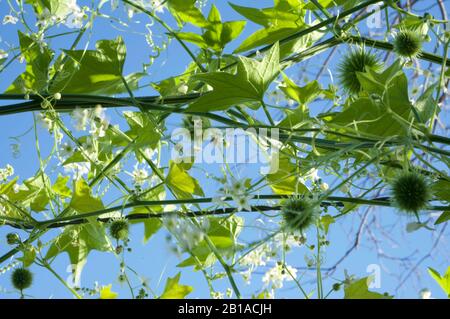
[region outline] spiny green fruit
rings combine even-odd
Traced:
[[[109,232],[111,236],[112,237],[117,240],[124,240],[128,238],[129,230],[129,225],[127,220],[125,219],[117,219],[113,221],[112,221],[109,228]]]
[[[392,185],[392,194],[394,202],[400,210],[404,211],[404,212],[417,214],[422,209],[426,208],[429,199],[431,199],[431,194],[430,187],[423,176],[415,172],[406,172],[396,178]]]
[[[394,44],[394,51],[400,56],[408,58],[414,58],[421,54],[420,53],[422,49],[422,39],[421,35],[417,32],[412,30],[406,29],[399,30],[394,39],[393,46]]]
[[[303,232],[308,228],[315,223],[318,217],[318,211],[315,203],[310,200],[306,199],[299,198],[297,199],[290,199],[285,202],[281,209],[284,221],[287,228],[293,231]]]
[[[31,286],[33,279],[33,275],[28,269],[24,268],[16,268],[12,273],[11,277],[12,285],[17,289],[21,291]]]
[[[339,79],[345,90],[351,94],[356,94],[360,92],[361,86],[357,76],[357,72],[365,72],[367,68],[371,68],[372,70],[377,71],[381,70],[382,64],[375,55],[368,52],[366,52],[364,48],[361,48],[356,50],[352,50],[346,54],[341,62],[338,67],[338,75]]]

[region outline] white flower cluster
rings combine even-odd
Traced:
[[[82,28],[89,9],[87,6],[81,7],[78,5],[76,0],[70,0],[65,3],[65,10],[58,10],[52,14],[46,7],[38,17],[37,27],[38,26],[43,29],[47,28],[61,22],[69,28]]]
[[[138,0],[133,2],[135,3],[135,4],[141,7],[154,12],[159,13],[163,13],[165,8],[166,8],[166,2],[168,1],[162,0],[154,0],[146,1],[142,0]],[[139,12],[137,8],[128,5],[126,6],[129,19],[133,18],[134,14],[138,12]],[[112,8],[114,9],[118,7],[118,4],[114,3],[116,1],[112,2]]]
[[[76,130],[81,131],[87,130],[88,124],[90,128],[89,133],[95,138],[100,138],[105,136],[107,127],[109,126],[109,122],[106,117],[105,111],[101,105],[97,105],[94,110],[76,108],[72,113],[73,124]]]
[[[239,211],[246,210],[250,211],[251,209],[250,201],[253,197],[247,192],[246,185],[247,180],[240,180],[233,178],[229,181],[225,180],[223,187],[219,189],[219,194],[213,199],[218,205],[225,206],[228,204],[222,200],[226,198],[226,197],[231,196],[237,207]]]
[[[257,247],[245,255],[240,259],[239,264],[245,268],[245,270],[240,272],[244,279],[249,285],[252,273],[259,267],[275,262],[276,266],[268,270],[264,275],[262,280],[266,287],[270,287],[272,290],[277,289],[282,287],[284,281],[292,281],[296,276],[297,270],[287,266],[288,272],[276,261],[280,259],[279,255],[282,250],[287,251],[294,247],[298,247],[301,243],[302,239],[290,234],[285,234],[279,233],[272,240]]]
[[[70,0],[68,4],[68,8],[69,14],[67,15],[65,25],[70,28],[82,28],[83,26],[83,22],[85,15],[86,17],[86,11],[89,9],[86,7],[80,8],[77,4],[76,0]]]
[[[182,249],[186,250],[190,250],[197,246],[203,240],[205,235],[209,228],[209,220],[205,218],[198,219],[199,227],[190,220],[179,215],[171,214],[163,218],[163,222],[166,227],[169,231],[177,240]]]
[[[149,176],[149,175],[148,171],[144,168],[140,168],[138,163],[135,164],[134,169],[131,175],[136,186],[143,186],[146,181],[148,180]]]
[[[8,164],[4,167],[6,168],[0,168],[0,182],[5,182],[10,176],[14,175],[14,168],[9,164]]]
[[[3,23],[3,25],[10,24],[16,24],[18,22],[18,18],[12,15],[5,15],[3,19],[2,25]]]
[[[71,163],[64,165],[64,171],[69,174],[72,175],[73,179],[76,180],[88,174],[90,170],[90,163],[86,162],[81,162],[77,163]]]
[[[262,280],[265,286],[271,288],[272,290],[282,288],[284,281],[292,281],[296,278],[297,270],[289,265],[284,265],[281,263],[277,263],[275,266],[265,273]]]

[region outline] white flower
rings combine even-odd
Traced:
[[[231,185],[231,187],[227,189],[229,190],[231,194],[241,194],[245,192],[245,185],[243,181],[241,180],[235,179],[233,178]]]
[[[153,162],[155,162],[157,160],[158,156],[158,149],[145,148],[143,151],[143,154],[149,159]]]
[[[16,24],[18,20],[18,18],[11,15],[5,15],[3,19],[3,25],[10,24],[8,23],[15,24]]]
[[[75,108],[75,109],[72,113],[73,123],[76,130],[81,131],[85,131],[86,129],[88,119],[89,115],[89,111],[87,109]]]
[[[131,176],[132,176],[135,185],[137,185],[142,186],[147,180],[149,176],[147,170],[144,168],[140,168],[139,169],[138,164],[136,164],[133,171]]]
[[[288,249],[295,247],[299,247],[300,246],[300,242],[298,237],[292,234],[288,234],[280,233],[275,236],[273,241],[274,245],[273,250],[278,252],[279,251],[283,249],[287,250]]]
[[[38,26],[45,28],[45,27],[53,25],[58,19],[58,17],[50,12],[48,8],[44,8],[44,9],[38,17],[38,22],[35,24]]]
[[[60,155],[63,157],[67,157],[71,156],[74,150],[74,149],[73,145],[67,142],[66,142],[62,144],[60,150]]]
[[[151,0],[151,4],[154,11],[159,13],[163,13],[165,8],[165,3],[168,1],[162,0]]]
[[[315,181],[319,179],[318,172],[318,170],[314,168],[312,169],[306,174],[305,178],[308,178],[312,180],[313,181]]]
[[[327,183],[323,182],[319,184],[319,186],[322,191],[327,191],[329,189],[329,185]]]
[[[423,289],[419,292],[421,300],[422,299],[431,299],[431,292],[430,290],[425,288],[426,289]]]
[[[220,292],[219,292],[213,291],[215,292],[211,292],[211,297],[214,299],[224,299],[224,293]]]
[[[94,137],[100,138],[105,136],[106,134],[106,130],[109,124],[108,122],[104,121],[100,122],[102,123],[97,123],[93,121],[91,124],[90,128],[89,133]]]
[[[38,120],[39,123],[45,128],[49,131],[52,131],[54,127],[54,121],[50,118],[47,116],[45,112],[41,112],[39,115]]]
[[[4,182],[5,181],[11,176],[14,175],[14,168],[9,164],[8,163],[5,167],[0,169],[0,181]]]
[[[79,163],[72,163],[64,165],[64,168],[65,172],[70,173],[72,176],[74,180],[76,180],[88,174],[90,170],[90,163],[85,162],[81,162]]]
[[[244,210],[251,211],[250,201],[251,197],[252,196],[245,195],[232,195],[232,197],[238,207],[239,212],[240,211]]]
[[[266,287],[270,287],[273,289],[278,289],[283,287],[283,281],[293,281],[297,274],[297,270],[291,266],[285,265],[286,269],[284,268],[282,264],[277,263],[275,266],[266,272],[262,279],[263,282]]]
[[[163,218],[163,222],[166,227],[171,233],[178,241],[180,247],[186,250],[190,250],[197,246],[199,242],[203,241],[205,232],[201,229],[200,229],[189,220],[181,219],[182,217],[175,214],[171,214]]]
[[[174,214],[168,214],[168,216],[164,216],[162,220],[163,220],[163,223],[168,230],[172,232],[173,231],[177,229],[178,225],[178,219],[176,215]]]
[[[70,28],[79,28],[83,27],[83,19],[85,15],[85,12],[77,5],[76,0],[70,0],[68,4],[69,12],[70,12],[66,19],[65,25]]]
[[[255,249],[246,254],[240,261],[240,264],[244,266],[248,266],[252,269],[254,269],[257,267],[266,265],[266,261],[265,260],[266,256],[264,250],[260,247],[259,247]]]
[[[103,121],[106,120],[106,114],[105,109],[101,106],[103,105],[97,104],[94,109],[93,112],[93,117],[99,118],[99,119]]]
[[[95,142],[93,138],[88,136],[85,141],[81,145],[85,153],[88,153],[85,155],[88,155],[91,160],[94,160],[96,157],[96,146]]]

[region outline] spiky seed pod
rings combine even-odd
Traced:
[[[338,67],[338,76],[341,83],[346,91],[351,94],[356,94],[360,92],[361,86],[357,76],[357,72],[365,72],[369,68],[375,71],[381,70],[382,64],[376,56],[372,53],[366,52],[364,48],[359,49],[350,51],[342,60]]]
[[[17,268],[12,272],[11,279],[12,285],[17,289],[21,291],[31,286],[33,279],[33,275],[28,269],[24,268]]]
[[[414,172],[406,172],[397,177],[392,184],[392,195],[395,205],[404,212],[416,214],[422,209],[426,208],[428,202],[431,198],[431,193],[430,188],[425,179],[421,174]]]
[[[129,225],[127,220],[125,219],[117,219],[113,221],[112,221],[109,227],[109,232],[112,238],[116,239],[117,240],[124,240],[128,238],[129,230]]]
[[[306,199],[298,198],[299,199],[290,199],[285,202],[281,209],[283,216],[284,221],[287,228],[292,231],[296,231],[303,232],[317,221],[319,213],[317,208],[317,204],[310,200]]]
[[[12,245],[19,244],[21,240],[20,239],[19,235],[16,233],[8,233],[6,236],[6,240],[9,245]]]
[[[408,58],[416,58],[421,53],[422,47],[422,39],[421,35],[417,32],[413,30],[404,29],[399,30],[394,39],[393,46],[394,44],[394,51],[400,56]]]

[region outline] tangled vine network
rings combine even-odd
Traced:
[[[450,274],[447,224],[450,219],[450,153],[448,87],[450,79],[448,1],[442,0],[274,0],[272,8],[268,1],[233,1],[159,0],[63,0],[33,1],[0,1],[2,20],[0,28],[0,126],[0,296],[16,298],[194,298],[319,298],[374,299],[412,297],[443,298],[450,297]]]

